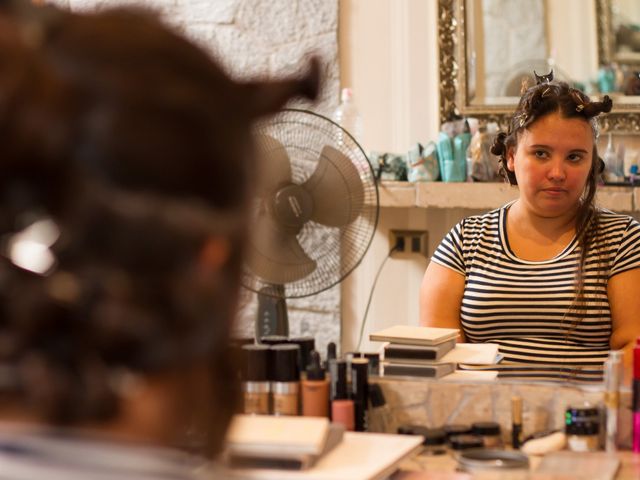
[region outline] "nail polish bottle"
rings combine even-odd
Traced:
[[[347,431],[354,431],[355,427],[355,416],[353,400],[348,398],[347,383],[347,364],[345,360],[332,360],[329,365],[330,371],[330,389],[331,411],[331,418],[332,422],[343,424]]]
[[[302,416],[313,416],[328,417],[329,413],[329,380],[326,378],[325,371],[320,364],[320,357],[317,351],[313,350],[310,356],[311,360],[309,365],[306,370],[306,378],[301,381],[302,405]]]

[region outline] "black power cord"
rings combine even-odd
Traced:
[[[399,236],[393,248],[391,248],[387,255],[382,262],[379,267],[373,282],[367,304],[361,325],[358,342],[357,346],[356,351],[360,350],[361,343],[363,338],[367,317],[371,303],[373,294],[375,290],[377,283],[383,268],[387,261],[391,256],[393,252],[403,249],[403,245],[404,239]]]

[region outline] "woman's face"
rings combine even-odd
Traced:
[[[526,207],[536,215],[544,217],[556,217],[574,213],[578,206],[592,165],[594,142],[592,129],[588,122],[580,118],[564,118],[557,112],[542,117],[518,135],[518,142],[516,147],[509,150],[507,157],[507,168],[515,173],[520,192],[520,197],[524,202]]]

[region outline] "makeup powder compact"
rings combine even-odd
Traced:
[[[474,474],[482,474],[491,472],[491,478],[509,478],[510,480],[523,479],[529,478],[529,462],[528,458],[525,454],[511,450],[489,449],[465,449],[457,455],[459,469]],[[498,477],[494,477],[493,472],[505,472]]]
[[[502,447],[501,429],[499,424],[495,422],[477,422],[472,424],[472,433],[483,438],[484,447],[489,448],[498,448]]]

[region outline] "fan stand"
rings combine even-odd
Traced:
[[[263,337],[275,335],[289,337],[289,326],[284,287],[283,285],[271,284],[260,289],[258,293],[258,309],[257,318],[255,324],[255,331],[256,339],[259,343]]]

